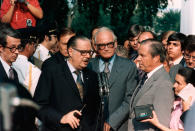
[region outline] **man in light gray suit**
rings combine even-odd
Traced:
[[[106,105],[105,103],[104,114],[104,131],[110,131],[114,130],[121,131],[127,130],[128,123],[129,105],[130,107],[129,101],[135,88],[137,84],[137,69],[135,64],[129,60],[130,59],[120,57],[115,54],[115,50],[117,46],[117,39],[113,31],[107,27],[103,27],[99,29],[95,35],[95,47],[99,55],[99,56],[94,59],[91,60],[88,66],[90,68],[96,72],[98,73],[107,71],[109,84],[109,92],[108,101]],[[108,63],[108,67],[107,68],[106,63]]]
[[[139,63],[140,69],[141,69],[146,72],[147,77],[148,77],[141,87],[139,83],[134,92],[130,102],[131,103],[130,108],[130,114],[129,118],[128,131],[152,131],[157,129],[149,123],[144,123],[136,120],[135,118],[134,107],[149,104],[153,104],[154,108],[155,111],[159,119],[160,123],[169,127],[170,118],[171,114],[171,109],[173,104],[174,98],[174,94],[172,88],[172,83],[171,83],[169,75],[165,70],[162,63],[164,62],[165,58],[165,53],[164,49],[162,45],[163,44],[158,41],[154,40],[146,40],[142,42],[140,47],[138,51],[139,56],[137,57]]]

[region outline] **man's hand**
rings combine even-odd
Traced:
[[[107,123],[105,121],[104,126],[104,127],[103,131],[110,131],[111,126]]]
[[[81,121],[76,117],[74,115],[75,112],[79,115],[81,116],[82,115],[81,112],[77,111],[79,110],[75,110],[73,111],[72,111],[66,114],[61,118],[60,123],[63,124],[69,124],[73,130],[74,129],[76,128],[81,124],[79,122]]]

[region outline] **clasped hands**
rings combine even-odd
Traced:
[[[81,116],[82,115],[80,111],[76,110],[75,110],[73,111],[72,111],[66,114],[61,118],[60,123],[63,124],[69,124],[70,125],[72,129],[78,128],[78,127],[80,124],[80,119],[79,119],[73,114],[77,113],[77,115]]]

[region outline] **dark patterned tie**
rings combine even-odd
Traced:
[[[145,82],[148,78],[147,73],[145,73],[142,78],[140,84],[140,89],[144,84]]]
[[[9,79],[15,80],[14,79],[14,69],[11,67],[10,66],[9,73]]]
[[[109,65],[111,63],[107,62],[104,62],[105,67],[103,73],[104,71],[107,75],[109,79],[110,74]]]
[[[81,73],[82,72],[78,71],[73,72],[77,75],[76,84],[79,91],[80,96],[83,101],[83,86],[84,88],[83,83],[81,77]]]

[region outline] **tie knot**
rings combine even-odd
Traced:
[[[74,71],[74,72],[77,76],[81,74],[81,72],[77,70]]]
[[[141,85],[143,85],[148,77],[146,72],[145,74],[144,72],[144,74],[141,80]]]
[[[104,62],[105,66],[109,66],[110,62],[106,62],[108,61]]]

